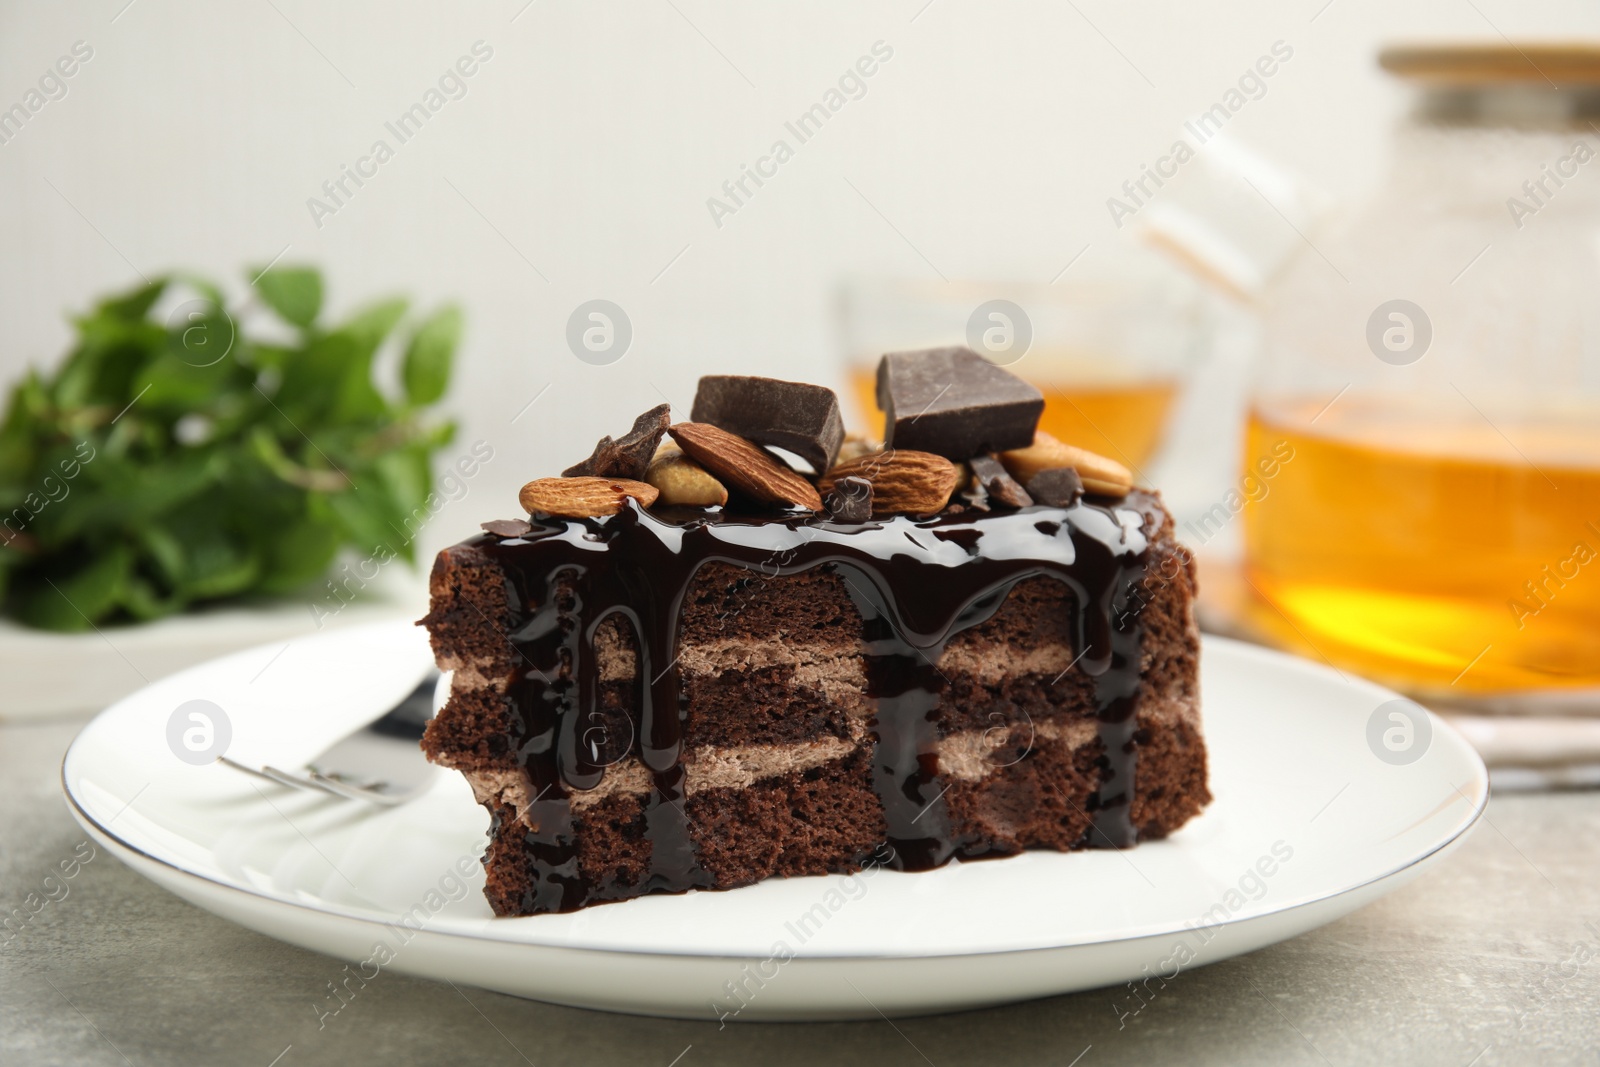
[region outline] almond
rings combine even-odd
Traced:
[[[722,483],[761,503],[803,508],[814,512],[823,510],[821,496],[809,481],[752,442],[710,424],[688,422],[671,425],[668,432],[687,455]]]
[[[1053,468],[1071,468],[1077,471],[1087,492],[1117,497],[1124,497],[1133,486],[1133,475],[1127,467],[1107,457],[1062,442],[1042,431],[1036,431],[1032,445],[1027,448],[1002,452],[999,458],[1008,471],[1025,486],[1039,473]]]
[[[719,506],[727,503],[728,493],[724,485],[675,447],[668,450],[665,444],[658,452],[645,473],[645,481],[659,490],[658,505]]]
[[[563,517],[575,518],[613,515],[621,511],[629,498],[635,499],[644,507],[650,506],[658,498],[658,490],[652,485],[633,480],[584,476],[580,477],[556,477],[537,479],[526,484],[519,493],[519,502],[530,513],[540,512]]]
[[[930,453],[892,449],[885,452],[866,455],[831,468],[819,483],[819,489],[825,493],[832,492],[835,482],[848,477],[861,477],[871,483],[873,516],[900,514],[931,514],[944,508],[959,479],[960,469],[947,459]]]

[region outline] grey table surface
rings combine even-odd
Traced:
[[[1496,796],[1472,838],[1433,870],[1361,912],[1288,942],[1181,975],[1120,1028],[1111,991],[1093,991],[983,1011],[887,1022],[728,1025],[601,1014],[385,973],[320,1029],[314,1003],[341,965],[209,915],[147,882],[102,852],[80,868],[64,895],[0,938],[0,1064],[138,1065],[188,1063],[294,1067],[304,1064],[618,1064],[690,1067],[718,1064],[1078,1064],[1173,1062],[1243,1064],[1426,1064],[1597,1063],[1600,1055],[1600,792]],[[0,919],[20,906],[84,840],[59,794],[59,762],[79,723],[0,725]]]

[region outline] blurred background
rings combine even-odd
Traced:
[[[70,340],[65,313],[146,273],[182,265],[238,282],[243,265],[283,260],[322,264],[336,310],[391,290],[462,301],[470,320],[449,402],[462,420],[461,441],[492,440],[499,494],[562,462],[664,393],[686,406],[698,374],[713,370],[803,376],[843,385],[834,303],[839,283],[850,276],[1003,280],[1047,285],[1081,254],[1066,277],[1092,276],[1122,238],[1106,205],[1278,40],[1294,55],[1227,128],[1338,198],[1359,198],[1381,176],[1390,132],[1407,94],[1375,65],[1377,46],[1392,39],[1538,37],[1600,31],[1600,13],[1587,3],[1228,3],[1193,5],[1083,3],[711,5],[682,0],[592,6],[518,0],[492,4],[306,4],[292,0],[197,7],[150,0],[90,5],[7,5],[0,18],[0,68],[10,72],[14,98],[80,39],[95,55],[0,153],[6,256],[0,263],[0,316],[7,325],[0,380],[57,361]],[[866,87],[720,226],[706,203],[770,148],[878,40],[894,50]],[[635,332],[626,357],[606,367],[580,363],[566,350],[565,322],[579,304],[600,297],[624,307]],[[494,50],[466,87],[404,145],[387,128],[479,40]],[[396,152],[336,213],[315,219],[306,203],[383,138]],[[475,502],[439,538],[470,529],[487,502]],[[509,420],[547,384],[550,390],[513,428]]]
[[[1475,164],[1395,136],[1416,106],[1417,92],[1376,63],[1385,43],[1600,40],[1600,8],[1580,2],[1314,0],[1175,4],[1072,2],[736,5],[674,0],[596,5],[532,2],[177,5],[164,0],[86,4],[0,8],[0,108],[23,102],[27,117],[0,126],[0,241],[1,384],[56,365],[73,340],[67,315],[159,272],[187,267],[230,282],[230,298],[245,297],[247,265],[320,265],[334,317],[390,292],[462,306],[466,324],[444,408],[461,426],[435,462],[441,468],[486,442],[494,456],[418,533],[421,556],[475,532],[480,519],[516,514],[516,487],[578,460],[594,441],[665,398],[684,416],[700,373],[737,371],[832,384],[858,429],[877,429],[859,397],[872,357],[888,348],[974,340],[1017,324],[988,306],[1025,308],[1028,350],[998,360],[1068,398],[1050,408],[1057,433],[1119,456],[1167,494],[1185,538],[1216,565],[1210,623],[1369,667],[1377,676],[1438,690],[1467,658],[1456,651],[1419,673],[1414,657],[1310,630],[1287,593],[1252,627],[1243,600],[1273,600],[1235,573],[1251,485],[1240,482],[1246,411],[1273,354],[1273,308],[1318,306],[1326,279],[1274,291],[1270,280],[1290,261],[1324,264],[1361,292],[1353,350],[1371,309],[1415,291],[1360,273],[1394,258],[1386,247],[1337,254],[1337,221],[1393,186],[1396,156],[1435,161],[1407,179],[1431,189]],[[1525,152],[1485,198],[1505,236],[1521,228],[1502,204],[1541,164]],[[568,339],[598,306],[627,343],[586,359]],[[1291,365],[1288,393],[1336,397],[1341,371]],[[1595,389],[1594,350],[1555,369],[1564,390]],[[420,575],[409,576],[384,610],[420,610]],[[25,97],[66,56],[77,59],[34,108]],[[1465,233],[1442,278],[1473,262],[1479,234]],[[32,635],[8,630],[4,656],[39,657]],[[1499,397],[1500,382],[1465,375],[1466,395]],[[1205,225],[1240,228],[1239,244],[1219,243]],[[1513,666],[1487,689],[1527,687]],[[1587,645],[1558,653],[1600,671]],[[1495,428],[1529,416],[1486,414]]]

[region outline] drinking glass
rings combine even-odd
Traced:
[[[1118,459],[1137,471],[1149,463],[1160,447],[1184,378],[1203,342],[1202,311],[1196,287],[1190,280],[1153,270],[1144,276],[1125,270],[1120,276],[1063,280],[1051,285],[968,282],[935,283],[889,280],[853,280],[841,289],[838,320],[857,424],[879,433],[883,423],[875,400],[875,374],[879,357],[886,352],[963,344],[1037,386],[1047,400],[1039,428],[1062,440]]]

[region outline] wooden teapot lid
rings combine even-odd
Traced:
[[[1600,42],[1564,42],[1400,44],[1387,46],[1379,52],[1379,67],[1398,76],[1440,87],[1461,87],[1521,83],[1558,88],[1600,86]]]

